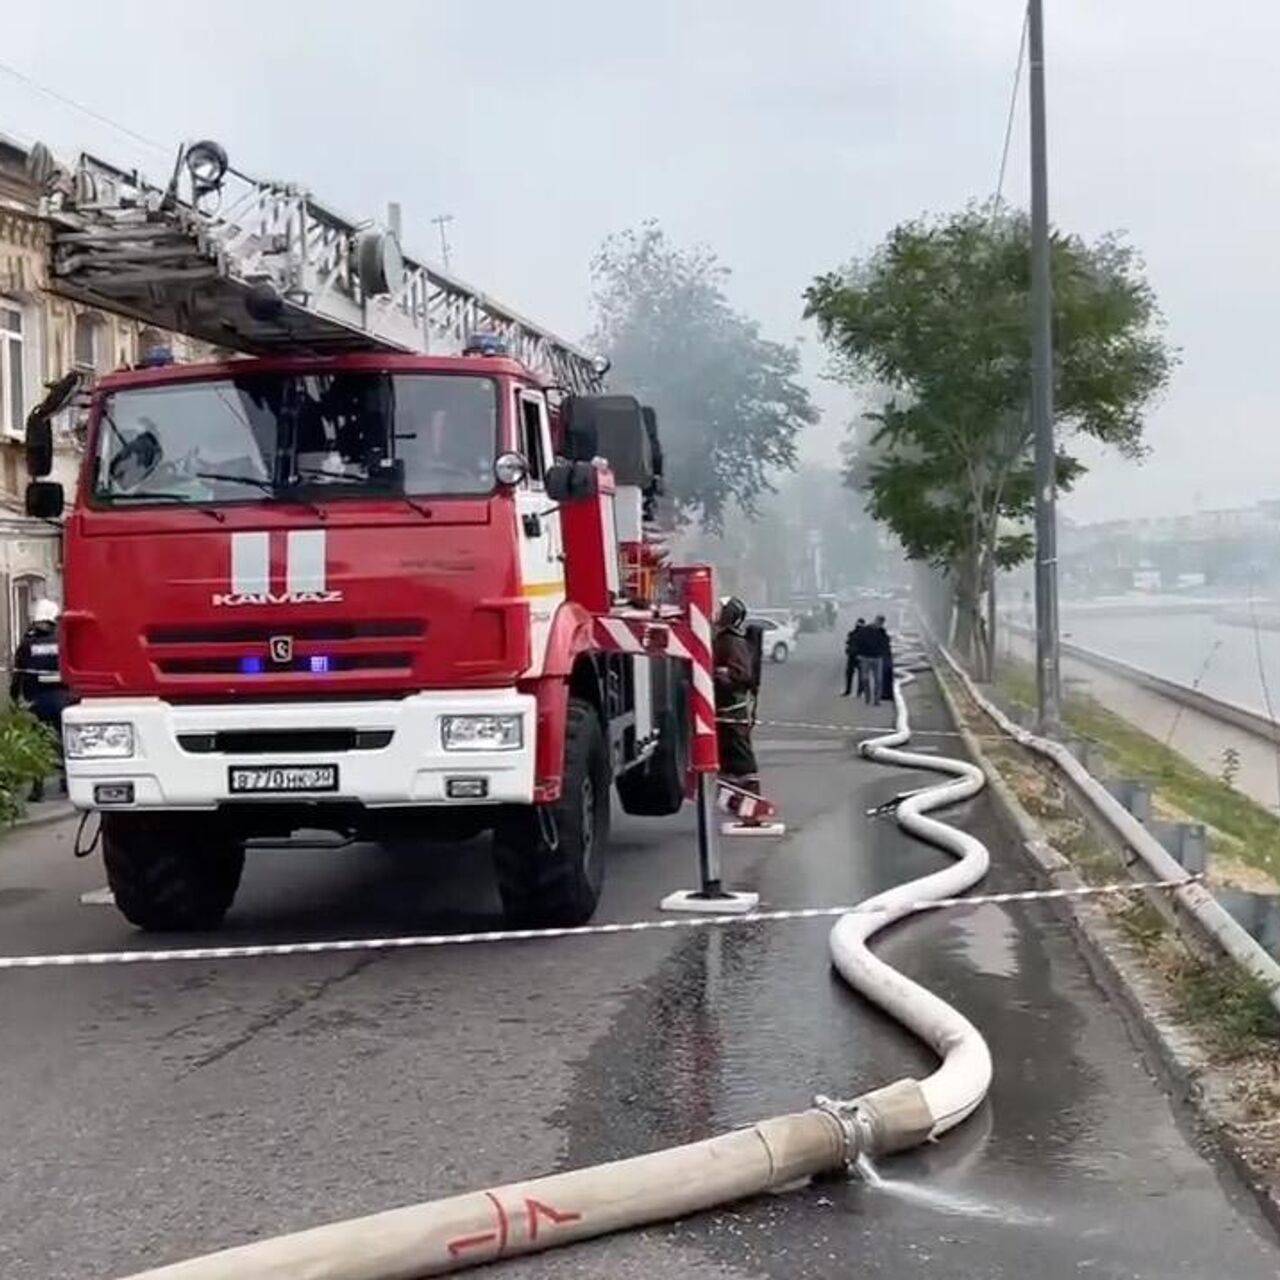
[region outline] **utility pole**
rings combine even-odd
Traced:
[[[1061,702],[1056,537],[1056,454],[1053,427],[1053,363],[1052,296],[1048,209],[1044,59],[1043,0],[1028,0],[1031,186],[1031,408],[1034,437],[1035,519],[1036,655],[1039,729],[1045,733],[1055,733],[1061,725]]]
[[[440,214],[430,220],[437,227],[439,232],[441,247],[442,265],[446,271],[450,271],[450,249],[446,231],[446,226],[454,220],[453,215],[449,214]]]

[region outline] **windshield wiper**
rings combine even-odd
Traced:
[[[188,507],[212,518],[218,522],[225,522],[226,516],[216,508],[194,502],[189,496],[176,493],[151,491],[134,493],[102,493],[97,496],[112,505],[124,502],[155,502]]]
[[[222,473],[201,471],[195,473],[197,478],[226,483],[237,483],[254,487],[268,496],[298,503],[308,508],[322,521],[327,519],[327,513],[315,503],[297,494],[295,485],[285,489],[280,489],[270,481],[256,477]]]
[[[368,487],[371,497],[379,498],[388,497],[402,501],[419,515],[429,519],[432,514],[430,508],[420,504],[406,494],[382,487],[378,479],[343,473],[332,473],[317,469],[303,468],[294,472],[298,477],[315,478],[330,484],[351,486],[356,485]]]

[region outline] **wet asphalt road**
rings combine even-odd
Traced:
[[[849,1095],[930,1066],[926,1053],[843,988],[827,966],[826,924],[815,921],[713,933],[647,935],[394,953],[0,974],[0,1275],[6,1280],[90,1280],[295,1227],[683,1142],[805,1105],[815,1091]],[[1068,932],[1035,904],[934,914],[905,924],[879,945],[883,955],[955,1002],[989,1038],[997,1073],[989,1104],[943,1143],[885,1164],[886,1187],[834,1181],[689,1220],[503,1265],[492,1273],[513,1277],[898,1277],[1272,1280],[1280,1271],[1280,1248],[1238,1185],[1200,1152],[1188,1119],[1171,1108],[1119,1014],[1093,984]],[[921,777],[857,761],[836,741],[803,731],[760,729],[766,786],[782,800],[793,834],[783,843],[739,842],[726,849],[728,878],[777,906],[852,901],[935,865],[940,855],[904,839],[890,820],[868,820],[864,809]],[[287,940],[496,925],[497,906],[482,845],[422,854],[407,850],[259,851],[222,941]],[[0,951],[116,949],[141,943],[111,908],[78,901],[103,883],[99,860],[72,861],[67,825],[14,834],[0,844]],[[662,892],[692,883],[692,820],[618,820],[602,920],[650,917]],[[834,661],[812,657],[769,669],[764,716],[825,721],[868,718],[834,696]],[[991,888],[1028,887],[1031,877],[982,797],[954,813],[992,847]],[[927,677],[909,693],[920,744],[956,745],[922,730],[949,727]]]

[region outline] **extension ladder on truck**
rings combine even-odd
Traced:
[[[180,148],[170,184],[165,189],[85,153],[71,169],[60,166],[41,143],[33,147],[28,168],[44,194],[43,209],[51,231],[51,291],[250,356],[286,352],[389,351],[456,355],[469,336],[482,331],[502,341],[511,355],[559,387],[582,394],[600,391],[606,365],[457,278],[400,252],[396,206],[390,207],[388,228],[346,219],[296,185],[253,178],[231,167],[219,145],[202,141]]]

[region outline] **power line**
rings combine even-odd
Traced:
[[[997,180],[991,206],[993,216],[998,210],[1001,201],[1015,120],[1018,97],[1027,48],[1029,6],[1024,9],[1014,77],[1010,97]]]
[[[10,65],[0,62],[0,71],[21,84],[47,97],[71,108],[111,128],[145,146],[167,156],[171,154],[173,149],[151,139],[54,89],[39,82]]]

